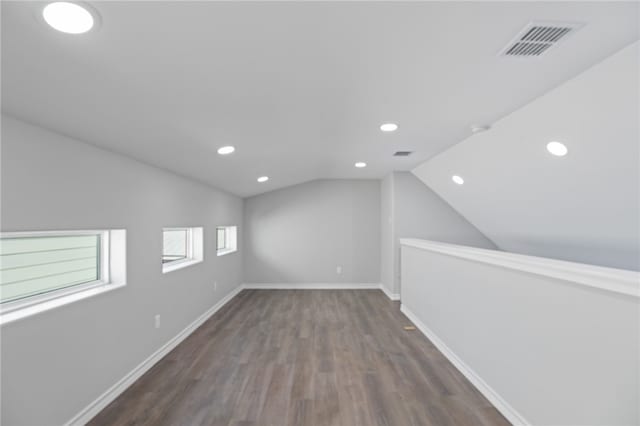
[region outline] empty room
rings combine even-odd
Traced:
[[[0,424],[4,426],[640,426],[640,1],[13,1],[0,0],[1,32],[0,251]]]

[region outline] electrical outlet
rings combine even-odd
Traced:
[[[340,265],[338,265],[336,269],[336,273],[338,274],[342,274],[342,266]]]
[[[156,314],[154,320],[155,328],[158,329],[160,328],[161,324],[161,316],[158,314]]]

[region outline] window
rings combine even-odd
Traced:
[[[220,226],[216,228],[216,243],[217,255],[220,256],[231,253],[237,251],[237,226]]]
[[[22,232],[0,234],[0,312],[3,324],[7,313],[71,295],[115,283],[124,285],[125,277],[125,230],[120,230],[108,231]],[[42,309],[30,310],[32,312],[48,309],[50,305],[45,305]],[[114,240],[118,251],[114,257],[113,248]],[[57,306],[72,300],[57,302]]]
[[[202,236],[203,228],[190,228],[185,227],[181,228],[163,228],[162,272],[164,273],[179,269],[203,261]]]

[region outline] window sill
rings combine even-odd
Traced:
[[[4,325],[44,312],[81,300],[87,299],[108,292],[124,287],[127,284],[123,282],[122,283],[100,284],[90,288],[37,303],[28,305],[5,313],[0,313],[0,325]]]
[[[222,250],[218,250],[217,252],[217,256],[222,256],[236,252],[237,252],[237,249],[226,249]]]
[[[174,271],[194,265],[198,263],[202,262],[202,259],[189,259],[185,260],[167,263],[162,265],[162,274]]]

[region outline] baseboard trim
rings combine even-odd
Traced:
[[[306,290],[341,290],[364,289],[380,289],[380,283],[246,283],[241,287],[244,289],[285,289],[289,290],[293,289]]]
[[[400,300],[400,294],[398,293],[392,293],[383,285],[385,284],[380,284],[379,286],[380,290],[382,290],[389,299],[393,301],[397,301]]]
[[[65,426],[85,425],[103,409],[114,400],[146,372],[179,344],[221,308],[243,290],[243,286],[241,284],[222,299],[179,333],[132,370],[86,407],[65,424]]]
[[[494,406],[505,418],[515,426],[530,426],[531,424],[493,389],[476,373],[467,365],[431,330],[409,309],[405,305],[401,305],[401,312],[405,314],[415,325],[438,349]]]

